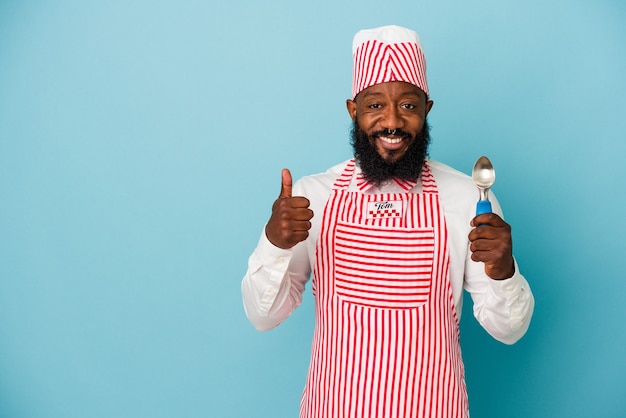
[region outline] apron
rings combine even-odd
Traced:
[[[300,408],[300,418],[354,418],[469,417],[467,395],[459,339],[459,327],[449,280],[449,257],[445,219],[439,200],[435,181],[426,162],[422,172],[423,193],[410,193],[415,184],[405,185],[406,193],[365,194],[360,191],[348,191],[356,167],[352,159],[337,179],[324,210],[317,246],[312,286],[315,297],[316,324],[312,344],[311,360]],[[367,185],[365,180],[356,183],[362,191]]]

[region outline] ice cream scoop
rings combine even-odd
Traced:
[[[491,204],[488,198],[488,191],[495,181],[495,170],[490,160],[486,156],[482,156],[477,159],[474,165],[472,172],[472,178],[480,193],[480,197],[476,209],[476,215],[484,213],[488,213],[492,211]]]

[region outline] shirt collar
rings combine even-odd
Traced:
[[[365,179],[361,170],[357,167],[356,180],[356,184],[358,188],[361,192],[365,192],[369,191],[377,185]],[[393,178],[393,180],[399,187],[405,191],[408,191],[415,187],[418,183],[418,181],[408,180],[404,180],[396,178]]]

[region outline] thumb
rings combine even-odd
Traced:
[[[279,198],[288,198],[292,197],[292,179],[290,171],[288,169],[284,168],[281,173],[282,177],[281,186],[281,192]]]

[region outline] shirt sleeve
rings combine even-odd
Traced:
[[[247,271],[242,281],[242,292],[244,307],[247,317],[257,330],[264,331],[275,328],[287,318],[301,304],[306,282],[310,279],[311,270],[304,242],[299,243],[291,249],[282,249],[275,246],[269,241],[263,231],[256,248],[249,258]]]
[[[534,299],[528,283],[520,273],[516,261],[515,266],[516,272],[511,278],[503,280],[492,280],[483,271],[476,272],[476,263],[469,258],[468,262],[471,266],[466,268],[465,288],[471,295],[473,302],[473,314],[482,327],[495,339],[506,344],[514,344],[525,334],[529,326],[534,307]]]
[[[317,219],[312,219],[313,227],[308,239],[299,243],[290,249],[282,249],[273,245],[266,236],[264,228],[256,248],[248,259],[248,268],[241,285],[244,308],[249,320],[258,331],[265,331],[275,328],[291,315],[296,308],[301,305],[306,284],[311,276],[313,251],[317,226]],[[294,196],[305,196],[317,203],[315,196],[320,191],[306,191],[301,181],[297,181],[293,188]],[[321,212],[316,206],[312,205],[314,212]]]

